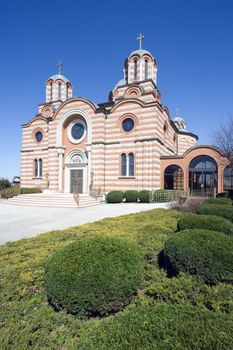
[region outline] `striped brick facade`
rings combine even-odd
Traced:
[[[21,187],[28,187],[38,186],[53,192],[61,191],[67,193],[71,192],[71,170],[82,170],[82,193],[89,193],[91,188],[99,188],[105,193],[115,189],[134,189],[139,190],[144,189],[155,190],[163,186],[161,165],[165,159],[170,159],[170,163],[178,156],[182,156],[188,150],[196,147],[197,136],[187,131],[185,125],[179,125],[181,119],[172,121],[167,108],[162,105],[160,92],[157,87],[157,63],[150,53],[144,50],[135,50],[124,63],[124,77],[109,94],[109,101],[97,105],[86,99],[72,96],[72,85],[63,75],[59,74],[49,78],[46,84],[46,103],[39,105],[39,113],[28,123],[22,126],[23,133],[21,157]],[[72,140],[70,136],[71,125],[79,121],[84,126],[85,130],[83,137],[79,140]],[[132,153],[135,161],[130,173],[122,174],[122,154],[125,154],[127,166]],[[124,131],[122,122],[127,118],[133,120],[134,126],[131,131]],[[42,160],[42,174],[35,173],[35,160]],[[42,134],[42,140],[38,142],[36,135],[39,130]]]

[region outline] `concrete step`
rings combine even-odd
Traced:
[[[40,193],[38,194],[30,194],[20,195],[12,198],[6,199],[1,199],[2,203],[15,205],[22,206],[46,207],[63,208],[78,208],[78,206],[72,194],[54,193]],[[79,199],[79,208],[85,207],[99,205],[101,201],[92,197],[87,194],[80,194]]]

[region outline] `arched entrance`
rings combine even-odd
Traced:
[[[65,165],[65,193],[70,193],[77,192],[82,194],[83,193],[88,193],[88,160],[86,154],[80,150],[73,150],[67,157]]]
[[[176,190],[185,188],[184,187],[184,180],[183,171],[181,167],[177,165],[170,165],[165,169],[164,176],[164,189],[176,189]]]
[[[211,157],[206,155],[198,156],[191,161],[189,167],[189,186],[191,194],[202,195],[212,195],[217,189],[217,176],[218,170],[216,161]]]

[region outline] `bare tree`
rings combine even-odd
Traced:
[[[212,135],[211,139],[211,143],[216,147],[229,159],[231,163],[231,167],[233,167],[233,116],[230,116],[228,122],[224,124]]]

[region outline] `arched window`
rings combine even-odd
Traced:
[[[58,83],[58,99],[61,99],[61,83]]]
[[[50,86],[50,99],[52,102],[53,96],[53,84],[51,81]]]
[[[182,168],[180,166],[176,165],[170,165],[165,169],[164,176],[164,189],[170,189],[168,190],[176,189],[174,190],[183,189],[184,185],[183,177],[184,177]]]
[[[167,137],[168,133],[168,125],[166,121],[165,121],[163,129],[164,133],[164,137]]]
[[[127,174],[127,163],[126,154],[124,153],[122,154],[121,155],[121,176],[126,176]]]
[[[39,159],[39,166],[38,177],[42,177],[42,159]]]
[[[217,179],[218,169],[216,161],[212,157],[205,155],[195,157],[190,163],[189,168],[189,185],[191,192],[202,195],[213,195],[217,188]]]
[[[224,171],[224,191],[226,191],[233,190],[233,168],[229,166],[227,166]]]
[[[69,96],[69,87],[67,85],[66,93],[66,97],[68,100]]]
[[[145,60],[145,80],[148,79],[148,60]]]
[[[137,60],[134,60],[134,80],[137,80]]]
[[[38,177],[38,161],[36,158],[34,161],[34,177]]]
[[[134,155],[133,153],[129,153],[129,176],[134,176]]]

